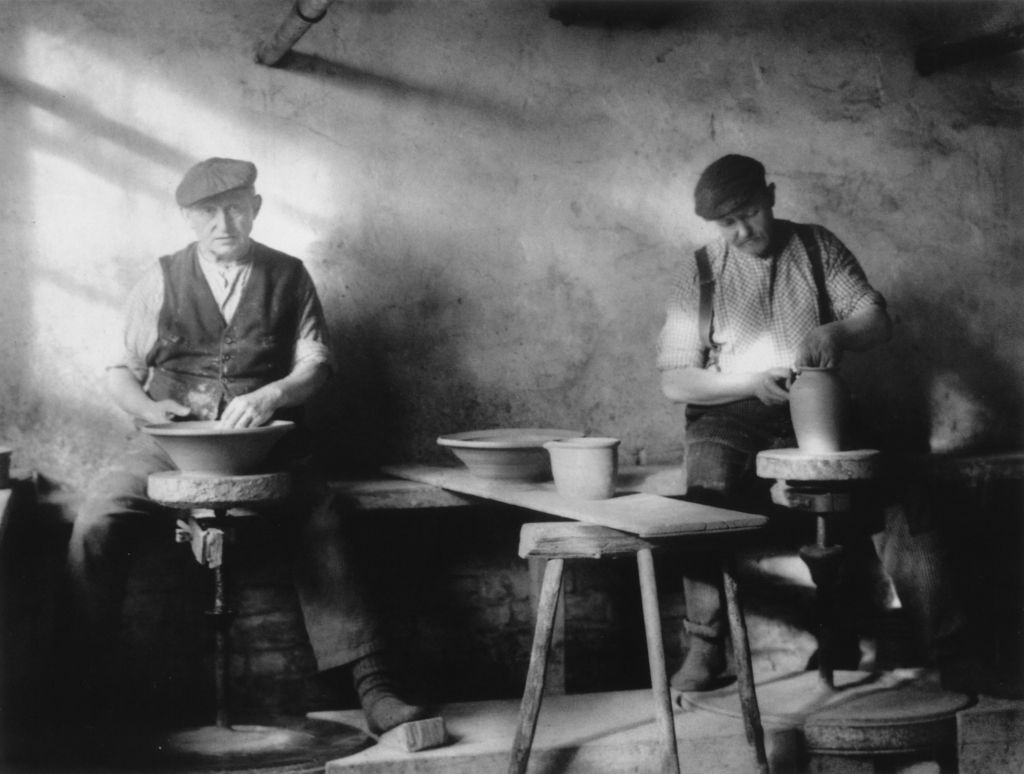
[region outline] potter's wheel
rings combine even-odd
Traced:
[[[302,774],[323,771],[326,762],[354,754],[373,744],[373,740],[358,728],[337,723],[304,718],[275,719],[275,726],[235,724],[229,727],[207,726],[140,737],[113,738],[109,741],[107,753],[101,756],[108,765],[135,771],[158,771],[162,774],[217,774],[221,772],[249,772],[262,771],[275,774]]]
[[[825,686],[815,671],[767,676],[757,681],[756,690],[762,720],[767,727],[800,729],[807,750],[812,752],[859,755],[940,749],[956,739],[956,712],[973,704],[972,696],[942,689],[934,675],[920,670],[907,669],[885,672],[835,671],[836,689]],[[689,705],[721,714],[742,717],[737,686],[712,691],[681,694],[681,700]]]

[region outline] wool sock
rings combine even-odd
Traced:
[[[373,653],[352,663],[352,680],[367,720],[369,730],[374,734],[381,734],[402,724],[428,717],[427,711],[422,707],[406,703],[397,694],[392,675],[384,655],[380,653]]]

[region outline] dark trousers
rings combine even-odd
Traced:
[[[684,461],[687,499],[711,505],[744,510],[763,511],[769,502],[768,487],[770,483],[757,478],[755,464],[757,452],[767,449],[794,446],[795,440],[788,416],[788,406],[769,407],[754,399],[721,406],[688,409]],[[686,609],[685,627],[690,633],[716,639],[725,633],[725,622],[719,565],[714,557],[695,554],[686,557],[683,581]]]
[[[177,512],[153,503],[146,495],[148,474],[176,468],[148,436],[136,435],[122,459],[96,481],[74,524],[68,550],[68,573],[75,633],[88,672],[95,681],[102,681],[110,665],[103,662],[114,653],[126,583],[136,542],[148,530],[166,530],[170,551]],[[294,491],[288,501],[269,514],[280,521],[305,624],[319,671],[344,665],[384,647],[376,617],[344,533],[344,514],[335,510],[325,478],[309,465],[292,461],[275,468],[292,470]]]

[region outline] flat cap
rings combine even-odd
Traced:
[[[766,188],[765,169],[762,163],[752,158],[735,154],[730,154],[720,158],[707,167],[698,180],[694,193],[696,214],[707,220],[716,220],[745,205]]]
[[[257,168],[252,162],[225,158],[213,157],[197,163],[186,172],[176,190],[175,197],[177,204],[181,207],[188,207],[202,200],[234,189],[251,187],[254,183],[257,175]]]

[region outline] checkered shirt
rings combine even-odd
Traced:
[[[807,333],[820,325],[816,287],[808,256],[791,223],[779,220],[775,226],[789,232],[785,247],[777,257],[761,258],[737,251],[722,238],[708,245],[708,257],[715,280],[711,332],[712,349],[704,348],[699,329],[700,286],[695,259],[689,257],[678,274],[667,309],[667,316],[658,341],[657,367],[663,371],[692,366],[726,372],[762,371],[772,367],[793,367],[797,349]],[[856,258],[833,233],[820,226],[810,226],[820,249],[826,288],[836,319],[844,319],[873,305],[885,306],[885,299],[872,288]]]

